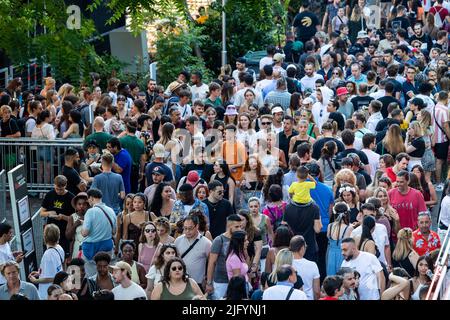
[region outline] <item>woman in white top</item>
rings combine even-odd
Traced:
[[[44,241],[47,248],[43,255],[40,265],[39,271],[30,272],[29,279],[33,284],[39,284],[39,295],[42,301],[47,299],[47,290],[53,281],[54,277],[58,272],[63,271],[65,253],[62,247],[58,244],[60,237],[60,229],[54,224],[47,224],[44,230]]]
[[[56,134],[53,126],[50,124],[51,120],[51,115],[49,110],[45,110],[40,113],[36,122],[36,125],[33,129],[31,136],[32,138],[37,139],[55,140]],[[38,176],[37,174],[38,183],[42,183],[49,184],[50,180],[51,165],[52,155],[51,148],[46,146],[37,148],[38,160]]]
[[[417,261],[414,277],[411,279],[413,286],[412,285],[413,292],[410,293],[411,297],[411,300],[420,300],[420,295],[419,297],[420,289],[424,286],[430,284],[431,280],[427,274],[429,267],[427,260],[425,256],[421,256]]]
[[[251,128],[251,119],[249,114],[247,113],[243,113],[239,115],[238,122],[238,128],[236,134],[236,139],[240,142],[245,146],[247,151],[251,154],[252,153],[250,149],[253,149],[256,145],[256,134],[255,130]]]
[[[147,284],[146,291],[148,297],[150,297],[154,288],[160,281],[164,271],[165,266],[169,260],[175,257],[179,257],[175,244],[165,244],[159,247],[161,248],[156,252],[157,256],[154,263],[150,268],[146,276],[147,280]]]
[[[168,122],[163,125],[161,131],[161,137],[157,143],[164,145],[165,149],[165,161],[167,166],[172,169],[173,174],[176,175],[176,164],[180,161],[176,161],[179,155],[183,148],[180,141],[173,136],[175,130],[175,126],[171,123]]]

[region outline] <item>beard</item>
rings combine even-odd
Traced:
[[[348,255],[350,256],[345,257],[346,262],[347,261],[351,261],[353,259],[353,255]]]

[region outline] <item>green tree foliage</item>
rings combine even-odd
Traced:
[[[196,28],[190,28],[185,24],[181,24],[173,17],[166,20],[164,24],[160,25],[157,35],[156,45],[157,49],[155,59],[158,63],[158,81],[165,86],[176,79],[180,71],[185,70],[191,72],[195,70],[202,72],[206,83],[211,77],[211,72],[207,69],[203,60],[193,54],[193,49],[195,44],[202,44],[207,40],[207,36],[200,34],[200,30]]]
[[[225,7],[227,28],[227,43],[228,61],[234,63],[235,59],[244,55],[248,50],[255,51],[264,50],[268,44],[275,44],[277,40],[277,24],[285,20],[285,10],[279,1],[267,0],[228,0]],[[208,67],[216,72],[220,69],[221,61],[222,23],[222,6],[220,1],[215,1],[208,10],[209,17],[204,24],[200,26],[203,34],[209,37],[201,47],[204,56]]]

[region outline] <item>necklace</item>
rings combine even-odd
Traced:
[[[210,204],[214,212],[216,212],[216,207],[219,205],[220,201],[215,203],[211,202],[208,198],[208,201]]]

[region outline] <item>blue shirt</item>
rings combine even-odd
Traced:
[[[263,96],[263,98],[265,98],[267,94],[276,89],[276,81],[273,81],[272,83],[268,85],[262,90]]]
[[[121,191],[125,191],[124,186],[123,180],[121,175],[111,172],[105,172],[95,176],[91,188],[96,188],[101,191],[103,196],[102,201],[109,207],[113,209],[116,214],[118,214],[120,210],[120,205],[122,201],[118,195]]]
[[[283,184],[289,187],[293,182],[297,182],[298,180],[296,173],[296,171],[290,170],[288,173],[284,174],[283,183]]]
[[[277,285],[281,285],[290,287],[294,287],[294,284],[288,281],[279,281],[278,280]]]
[[[39,294],[37,289],[33,284],[22,281],[20,281],[20,286],[19,293],[25,296],[30,300],[40,300]],[[10,300],[11,295],[10,294],[8,290],[7,284],[6,283],[0,286],[0,300]]]
[[[361,74],[359,79],[355,79],[355,77],[353,76],[351,76],[346,80],[350,81],[355,82],[357,86],[362,83],[367,83],[367,79],[366,75],[362,74]]]
[[[122,177],[126,195],[127,194],[131,192],[131,184],[130,179],[131,175],[132,159],[128,151],[124,149],[123,148],[120,152],[115,155],[114,156],[114,160],[117,165],[121,167],[123,171],[120,175],[122,176]]]
[[[316,203],[319,206],[322,224],[321,232],[326,232],[329,222],[329,209],[330,205],[334,203],[334,196],[332,191],[330,187],[321,182],[316,178],[317,183],[316,188],[311,190],[310,193],[312,198]]]
[[[112,235],[110,220],[112,224],[114,229],[116,224],[116,216],[113,210],[105,205],[104,203],[100,203],[89,209],[87,211],[84,217],[83,229],[89,230],[89,234],[84,240],[85,242],[90,243],[95,243],[111,239]],[[105,213],[108,215],[109,219],[106,217]]]

